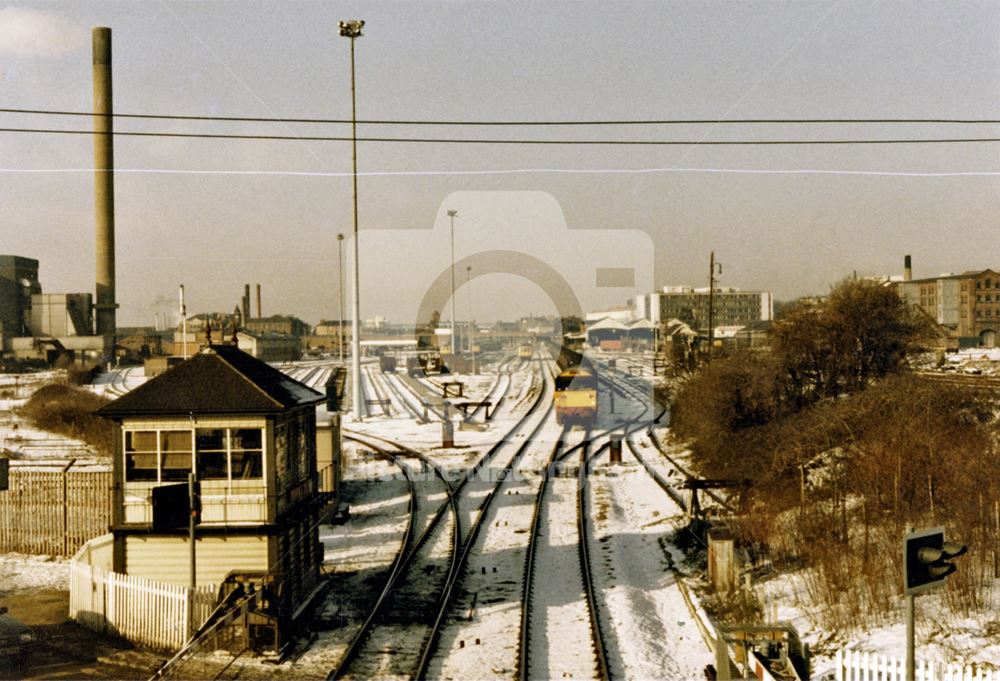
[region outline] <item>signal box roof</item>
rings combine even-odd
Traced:
[[[325,399],[324,395],[293,379],[262,361],[230,345],[213,345],[124,395],[98,411],[99,415],[113,419],[132,416],[148,416],[190,414],[263,414],[276,413],[298,407],[317,404]]]

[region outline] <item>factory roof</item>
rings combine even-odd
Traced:
[[[185,361],[152,379],[97,411],[99,415],[114,419],[123,417],[189,414],[260,414],[273,413],[296,407],[317,404],[325,398],[322,394],[289,377],[278,370],[231,345],[212,345]]]
[[[960,273],[943,273],[936,276],[900,281],[895,281],[892,283],[903,284],[926,283],[932,283],[941,280],[958,280],[975,278],[989,274],[998,274],[993,270],[988,268],[983,270],[970,270]]]
[[[626,326],[629,330],[652,330],[656,328],[656,325],[651,321],[644,318],[638,318],[640,319],[633,320],[627,323]]]
[[[621,322],[610,317],[603,317],[601,320],[587,326],[587,331],[606,330],[624,330],[628,327]]]

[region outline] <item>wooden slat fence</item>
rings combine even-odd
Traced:
[[[0,492],[0,552],[9,552],[69,556],[91,538],[109,531],[111,516],[111,472],[107,470],[87,471],[57,470],[20,470],[15,465],[10,468],[9,490]]]
[[[906,679],[904,660],[889,656],[849,650],[838,650],[835,659],[835,681],[902,681]],[[1000,681],[1000,673],[982,667],[974,668],[970,665],[947,664],[943,665],[918,659],[914,675],[917,681]]]
[[[155,648],[175,650],[183,646],[188,638],[192,607],[194,621],[198,627],[210,616],[216,604],[216,587],[203,585],[194,591],[184,587],[106,571],[74,560],[70,566],[70,617],[90,628],[103,633],[113,633],[135,643]]]

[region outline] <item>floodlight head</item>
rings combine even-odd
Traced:
[[[361,31],[365,23],[363,20],[347,20],[339,22],[339,32],[341,36],[352,38],[360,37],[362,35]]]
[[[447,211],[448,216],[453,218],[457,216],[458,212],[457,210],[452,209]]]
[[[342,233],[338,233],[336,237],[338,241],[342,241],[344,239],[344,235]]]

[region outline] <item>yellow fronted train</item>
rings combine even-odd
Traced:
[[[557,424],[569,424],[578,423],[585,426],[592,425],[596,421],[598,406],[598,378],[592,367],[587,364],[568,367],[558,374],[555,380],[554,402]]]

